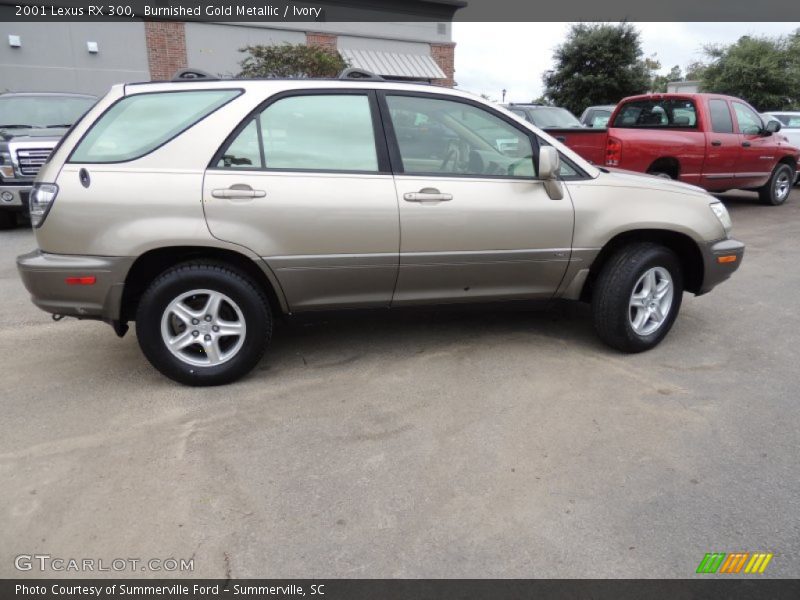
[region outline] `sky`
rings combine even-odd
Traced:
[[[502,89],[507,89],[506,102],[529,102],[543,93],[542,74],[552,67],[552,51],[562,43],[569,28],[570,23],[493,23],[453,22],[453,39],[457,44],[455,55],[456,80],[459,89],[489,96],[500,102]],[[800,27],[800,23],[633,23],[641,33],[640,37],[645,57],[655,54],[665,75],[675,64],[683,69],[690,63],[704,59],[702,49],[705,44],[731,44],[744,35],[757,35],[774,36],[789,34]]]

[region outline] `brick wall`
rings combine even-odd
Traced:
[[[149,69],[151,80],[170,80],[177,70],[187,67],[187,58],[184,22],[159,22],[145,21],[145,30]]]
[[[454,76],[455,71],[454,64],[454,59],[455,43],[435,43],[431,45],[431,56],[441,69],[445,72],[446,78],[442,79],[433,80],[432,83],[439,85],[450,87],[454,87],[455,83]]]
[[[306,44],[309,46],[316,46],[332,52],[337,52],[337,36],[323,33],[311,32],[306,32]]]

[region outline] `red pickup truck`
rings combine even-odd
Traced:
[[[598,166],[613,167],[676,179],[716,192],[737,189],[757,191],[764,202],[774,205],[783,204],[789,196],[800,159],[800,150],[789,144],[783,136],[773,135],[780,127],[773,121],[765,125],[757,112],[743,100],[722,95],[698,94],[654,94],[628,97],[619,103],[610,118],[608,129],[547,129],[549,133]]]

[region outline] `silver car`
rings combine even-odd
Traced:
[[[685,291],[701,295],[731,275],[741,263],[744,245],[730,238],[731,221],[724,206],[701,189],[655,177],[598,169],[525,120],[470,95],[445,88],[386,82],[374,77],[356,80],[204,80],[117,85],[75,126],[39,173],[29,206],[39,249],[18,258],[18,268],[35,304],[57,317],[107,320],[121,337],[134,320],[139,343],[147,359],[166,376],[189,385],[227,384],[249,372],[266,352],[275,316],[319,309],[410,306],[419,304],[563,298],[591,302],[596,333],[610,346],[629,353],[654,348],[670,330]]]

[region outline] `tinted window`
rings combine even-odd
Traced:
[[[0,126],[16,125],[31,128],[66,128],[70,126],[87,111],[95,102],[95,98],[52,95],[11,95],[9,96],[0,96]]]
[[[696,111],[694,103],[690,100],[684,99],[649,99],[629,102],[624,105],[615,118],[614,127],[627,128],[696,128]]]
[[[239,94],[237,90],[204,90],[200,91],[149,93],[125,97],[110,108],[97,120],[71,155],[70,162],[106,163],[126,161],[141,157],[178,135]]]
[[[555,107],[539,107],[541,108],[530,109],[529,112],[532,122],[540,128],[569,128],[582,127],[580,121],[566,109]]]
[[[713,99],[709,101],[709,108],[712,125],[712,130],[717,133],[731,133],[734,131],[732,118],[726,101],[717,99]]]
[[[529,177],[535,176],[533,150],[530,139],[527,134],[487,111],[469,104],[440,99],[404,96],[388,96],[387,101],[405,173],[416,174]]]
[[[739,130],[742,134],[749,135],[756,135],[760,133],[763,126],[762,120],[758,114],[747,106],[738,102],[733,102],[733,106],[739,126]]]
[[[369,98],[365,95],[330,95],[293,96],[281,99],[271,104],[248,124],[227,148],[217,166],[223,168],[262,168],[283,170],[357,171],[378,172],[378,163]]]

